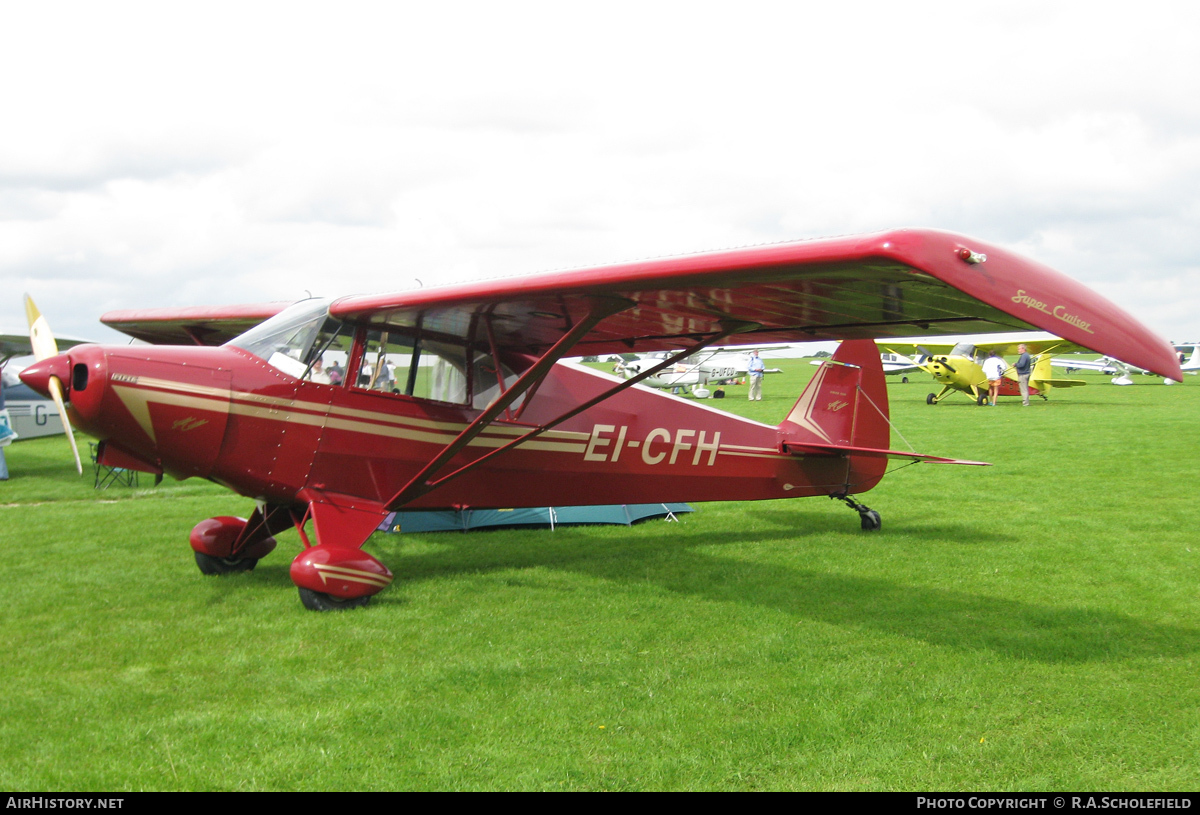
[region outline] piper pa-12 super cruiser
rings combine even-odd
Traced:
[[[863,529],[879,529],[880,516],[855,499],[881,481],[889,459],[969,463],[890,449],[887,391],[875,338],[1041,329],[1170,377],[1181,377],[1175,350],[1115,305],[1047,267],[974,239],[936,231],[900,230],[877,234],[783,244],[381,295],[303,301],[290,306],[134,311],[104,315],[104,323],[153,341],[199,341],[194,347],[81,345],[59,355],[45,342],[22,380],[69,403],[71,423],[99,440],[101,462],[180,478],[199,477],[224,485],[254,506],[247,519],[225,515],[198,523],[189,539],[202,572],[249,570],[275,547],[276,533],[295,527],[304,546],[289,568],[306,608],[325,610],[360,605],[393,581],[391,570],[361,547],[388,512],[401,508],[473,508],[831,497],[857,511]],[[634,385],[706,347],[806,341],[844,340],[776,427],[752,421]],[[563,357],[671,350],[665,360],[624,381],[560,361]],[[248,314],[273,317],[235,337],[232,328]]]

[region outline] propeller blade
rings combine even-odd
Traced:
[[[56,377],[51,377],[49,381],[51,397],[60,413],[65,431],[72,449],[78,473],[83,474],[81,459],[77,445],[67,413],[64,400],[61,381]]]
[[[26,293],[25,298],[26,313],[30,328],[30,338],[35,357],[39,362],[58,355],[57,344],[45,318],[37,308],[30,296]],[[66,409],[62,383],[58,376],[51,376],[49,380],[50,395],[58,410],[73,453],[78,473],[83,474],[81,459],[78,448]]]
[[[58,355],[57,344],[45,318],[40,312],[30,296],[25,294],[25,307],[30,330],[31,345],[36,359],[40,361]]]

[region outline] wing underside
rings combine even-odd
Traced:
[[[720,335],[723,345],[760,345],[765,343],[1042,330],[1101,353],[1117,352],[1132,362],[1177,377],[1178,363],[1171,348],[1121,309],[1080,284],[1044,266],[976,240],[942,232],[903,230],[864,236],[802,242],[491,281],[391,295],[351,297],[334,301],[332,315],[356,324],[391,330],[419,329],[426,334],[483,338],[494,349],[540,354],[590,317],[606,314],[576,340],[572,355],[680,349]]]
[[[1090,350],[1075,343],[1043,333],[1010,335],[1001,335],[996,338],[965,335],[952,341],[948,338],[930,337],[896,339],[890,338],[880,339],[876,342],[883,349],[899,354],[914,355],[920,353],[939,355],[949,354],[962,342],[969,342],[982,356],[993,350],[1000,356],[1012,356],[1019,353],[1019,346],[1024,345],[1031,355],[1050,353],[1072,353]]]
[[[1176,379],[1180,370],[1173,349],[1122,310],[1078,283],[1046,267],[971,238],[926,230],[900,230],[887,233],[774,245],[380,295],[346,297],[332,303],[330,316],[365,328],[466,342],[491,353],[541,356],[565,340],[571,355],[681,350],[712,342],[740,346],[807,341],[950,335],[1040,330]],[[281,309],[281,303],[256,306],[110,313],[101,318],[108,324],[147,341],[218,344]]]
[[[165,308],[117,311],[104,314],[100,320],[108,326],[147,343],[159,345],[195,345],[218,346],[234,338],[280,312],[290,304],[285,302],[208,307]]]

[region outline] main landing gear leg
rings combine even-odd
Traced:
[[[882,524],[880,514],[876,511],[872,510],[845,494],[835,494],[830,496],[831,499],[843,501],[849,507],[859,513],[862,531],[876,531],[880,529]]]

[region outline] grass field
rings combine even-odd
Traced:
[[[1093,383],[1022,409],[1018,399],[981,409],[963,397],[925,406],[933,382],[890,383],[893,421],[919,452],[992,461],[990,469],[919,465],[892,474],[863,499],[883,516],[883,531],[864,535],[853,512],[828,499],[702,505],[675,525],[376,536],[367,546],[398,575],[368,609],[323,615],[303,611],[287,570],[300,545],[294,532],[252,573],[212,579],[199,575],[186,540],[191,526],[212,514],[247,514],[248,503],[211,484],[193,481],[97,493],[71,470],[63,438],[22,442],[6,449],[12,480],[0,484],[1,607],[0,788],[14,790],[510,789],[515,790],[1194,790],[1200,786],[1200,499],[1200,380],[1169,388],[1149,376],[1121,389],[1097,375],[1077,374]],[[746,403],[742,387],[715,405],[775,424],[786,413],[813,369],[804,361],[784,361],[785,373],[767,377],[764,402]]]

